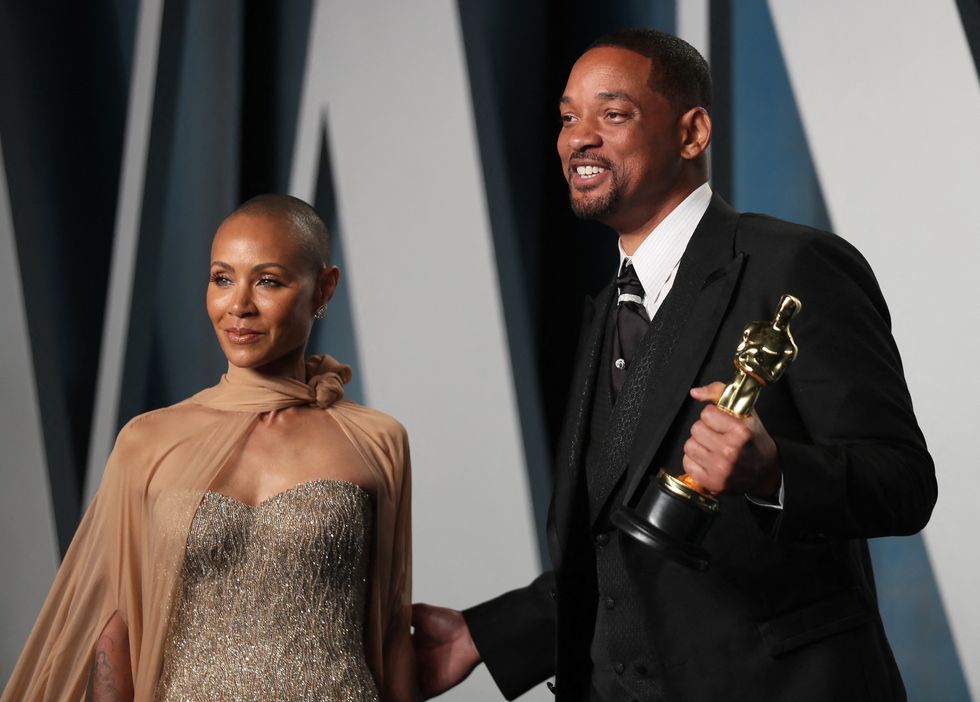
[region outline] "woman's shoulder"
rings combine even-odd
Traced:
[[[202,407],[180,403],[175,405],[142,413],[129,420],[119,432],[107,461],[102,477],[102,485],[115,484],[120,480],[127,482],[136,481],[141,483],[148,478],[148,470],[188,438],[203,430],[208,431],[212,428],[208,416],[213,413]]]
[[[148,411],[131,418],[119,432],[116,442],[116,450],[125,449],[146,449],[154,446],[178,441],[190,433],[206,428],[209,424],[219,418],[220,412],[186,400],[173,405]]]
[[[330,412],[345,428],[355,441],[380,446],[390,457],[400,460],[407,453],[408,435],[404,426],[395,418],[381,411],[347,400],[340,400],[330,407]]]
[[[330,408],[338,415],[369,430],[396,436],[407,436],[407,430],[399,421],[390,415],[376,409],[365,406],[349,400],[340,400]]]

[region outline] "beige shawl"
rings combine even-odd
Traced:
[[[261,413],[298,405],[318,405],[337,422],[362,458],[362,468],[377,498],[373,565],[365,637],[367,660],[384,700],[412,698],[410,632],[410,482],[407,437],[401,425],[387,416],[343,399],[343,383],[350,379],[350,368],[325,355],[307,361],[308,383],[268,376],[231,366],[218,384],[176,405],[136,417],[121,430],[106,467],[99,491],[84,516],[0,702],[51,700],[61,702],[83,699],[95,643],[113,613],[119,610],[128,627],[136,700],[152,700],[160,669],[164,642],[191,521],[204,494],[221,476],[222,467],[240,446]]]

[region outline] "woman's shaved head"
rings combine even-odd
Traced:
[[[256,196],[243,203],[229,215],[228,219],[241,215],[265,217],[284,220],[290,224],[289,231],[296,238],[311,266],[314,272],[318,272],[325,266],[330,266],[331,243],[328,230],[322,219],[313,207],[298,198],[288,195],[271,193]]]

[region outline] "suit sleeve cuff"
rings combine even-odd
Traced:
[[[510,701],[554,674],[555,626],[554,579],[549,571],[527,587],[507,593],[462,612],[481,658],[501,692]]]
[[[779,488],[774,500],[752,496],[747,494],[745,496],[748,501],[757,506],[773,510],[783,510],[785,491],[785,481],[781,474]]]

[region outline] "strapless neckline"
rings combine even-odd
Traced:
[[[287,497],[296,492],[307,491],[322,486],[332,486],[348,488],[353,492],[361,496],[370,499],[370,494],[362,487],[350,481],[339,479],[314,479],[297,483],[254,504],[239,499],[219,491],[207,490],[204,495],[232,503],[251,510],[257,510],[267,506]]]
[[[214,702],[218,700],[262,700],[266,702],[296,702],[301,699],[328,702],[379,702],[378,692],[365,658],[364,635],[368,573],[372,550],[373,508],[369,493],[358,485],[344,480],[319,479],[298,483],[253,505],[215,490],[204,494],[188,533],[180,584],[171,616],[156,695],[156,702]]]

